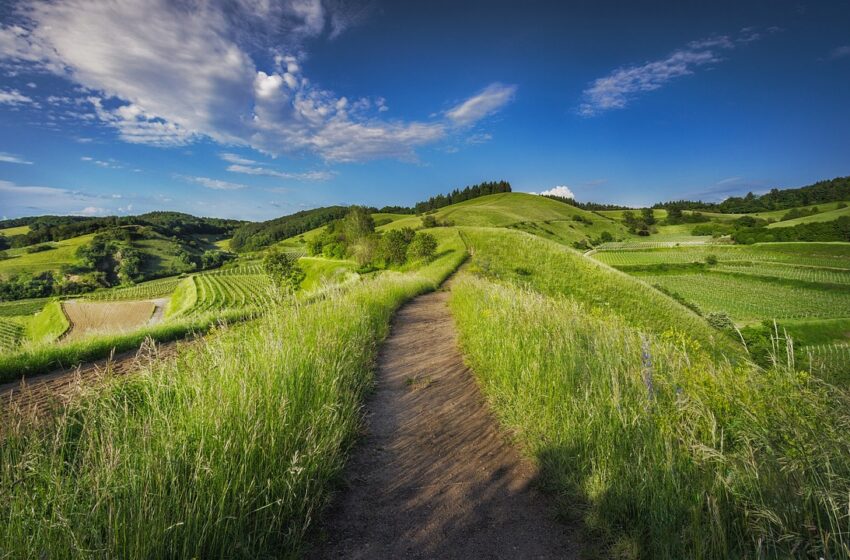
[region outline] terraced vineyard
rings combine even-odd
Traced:
[[[181,279],[177,277],[171,277],[141,283],[133,286],[112,289],[95,292],[86,296],[87,299],[99,301],[138,300],[143,300],[161,297],[172,293]]]
[[[708,274],[677,274],[639,275],[650,284],[661,286],[669,292],[674,292],[688,301],[696,304],[703,312],[726,311],[735,321],[747,321],[767,319],[793,319],[843,317],[850,316],[850,292],[832,291],[806,288],[769,282],[755,278],[743,278],[731,275],[706,273]]]
[[[706,245],[632,250],[634,249],[603,251],[598,252],[592,256],[601,262],[614,266],[652,265],[669,263],[676,264],[703,262],[712,254],[721,262],[770,262],[831,268],[850,269],[850,245],[837,243],[771,243],[739,246],[735,245]]]
[[[40,311],[50,299],[47,298],[41,298],[37,299],[31,299],[6,302],[0,302],[0,317],[8,317],[32,315]]]
[[[720,264],[715,270],[733,273],[801,281],[813,283],[850,285],[850,273],[840,270],[825,268],[767,263],[756,263],[750,264],[740,263]]]
[[[270,281],[265,274],[249,274],[227,273],[223,272],[219,274],[207,274],[194,276],[190,280],[194,286],[195,296],[194,304],[188,309],[187,313],[201,313],[232,308],[255,306],[260,305],[269,298]]]
[[[824,376],[831,377],[841,377],[840,381],[847,382],[850,375],[850,344],[846,343],[834,343],[818,345],[808,346],[804,348],[804,353],[808,359],[805,365],[810,366],[814,373]]]
[[[0,319],[0,352],[10,351],[16,348],[20,343],[24,335],[24,330],[23,326],[7,319]]]

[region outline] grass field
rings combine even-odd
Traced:
[[[784,365],[766,371],[743,362],[733,367],[674,337],[652,334],[628,324],[617,309],[588,313],[581,294],[553,298],[534,290],[534,285],[481,268],[477,279],[469,276],[456,282],[451,299],[464,351],[498,417],[541,466],[544,487],[559,497],[564,516],[581,518],[605,558],[737,558],[840,557],[850,552],[847,524],[847,497],[850,490],[850,449],[847,438],[848,396]],[[543,285],[558,282],[563,270],[556,269]]]
[[[263,319],[228,330],[172,360],[154,365],[144,374],[119,380],[82,396],[70,408],[38,428],[15,423],[7,428],[0,451],[0,487],[7,489],[0,503],[0,515],[9,522],[0,525],[0,549],[12,557],[27,557],[40,550],[65,551],[70,556],[87,556],[91,550],[104,557],[160,558],[259,558],[295,556],[335,482],[361,423],[362,399],[371,382],[371,371],[379,343],[386,334],[393,311],[406,299],[435,287],[463,260],[462,246],[456,238],[451,251],[418,272],[385,274],[339,290],[306,305],[285,301],[271,306]]]
[[[29,226],[17,226],[19,227],[6,228],[0,229],[0,235],[4,236],[9,237],[17,235],[22,235],[27,233],[31,230]]]
[[[306,276],[301,285],[301,289],[308,291],[316,289],[327,283],[337,283],[346,281],[348,279],[357,277],[355,270],[357,267],[353,261],[330,259],[314,257],[301,257],[298,262],[304,271]]]
[[[821,212],[813,215],[800,217],[794,219],[776,222],[767,226],[769,228],[791,227],[800,224],[832,221],[844,216],[850,216],[850,206],[843,208],[824,211],[828,207],[834,207],[835,204],[818,206]]]
[[[79,247],[89,242],[95,236],[91,234],[77,237],[62,241],[49,243],[54,249],[33,253],[27,253],[25,248],[12,249],[7,252],[9,258],[0,261],[0,276],[13,274],[26,273],[35,274],[51,270],[57,270],[63,265],[76,263],[76,252]]]

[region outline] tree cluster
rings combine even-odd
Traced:
[[[792,241],[819,242],[839,241],[850,242],[850,216],[842,216],[835,220],[826,222],[811,222],[789,227],[774,228],[768,229],[764,225],[755,227],[744,227],[737,229],[731,234],[732,238],[736,243],[747,244],[763,242],[787,242]]]
[[[468,200],[493,194],[511,192],[511,184],[507,181],[501,180],[492,182],[484,182],[476,185],[468,186],[463,189],[456,189],[446,195],[441,194],[430,198],[427,200],[416,203],[414,209],[417,214],[423,213]]]
[[[344,216],[348,209],[342,206],[331,206],[302,211],[286,216],[263,222],[245,224],[236,230],[230,242],[230,246],[233,250],[238,252],[258,250],[290,237],[296,236],[329,223]]]

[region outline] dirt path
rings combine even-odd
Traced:
[[[447,306],[448,292],[442,291],[420,296],[399,311],[379,357],[375,392],[368,403],[368,430],[355,450],[345,472],[346,489],[339,493],[321,530],[320,542],[306,555],[310,558],[376,559],[381,558],[432,558],[469,560],[483,558],[578,558],[578,531],[555,521],[547,499],[533,488],[534,469],[506,442],[484,402],[470,371],[464,365],[456,344],[454,324]]]

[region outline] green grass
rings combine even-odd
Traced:
[[[521,283],[550,296],[569,296],[587,306],[590,313],[615,311],[631,324],[654,333],[677,332],[706,347],[715,347],[734,356],[738,351],[730,340],[710,327],[703,319],[685,307],[639,280],[599,264],[575,251],[558,244],[519,232],[497,229],[467,229],[462,232],[473,254],[473,268],[493,277]]]
[[[0,444],[0,486],[5,490],[0,505],[0,550],[11,557],[49,556],[147,558],[262,558],[295,556],[325,503],[361,424],[362,399],[371,384],[371,373],[379,343],[387,333],[392,312],[405,300],[435,287],[462,261],[463,252],[457,248],[418,272],[388,273],[333,292],[309,304],[280,301],[256,322],[234,328],[182,352],[177,359],[156,363],[140,375],[119,379],[82,395],[70,407],[38,427],[12,422]]]
[[[301,289],[307,291],[316,289],[327,283],[337,283],[344,281],[348,278],[356,277],[356,271],[357,265],[353,261],[330,259],[315,257],[303,257],[299,259],[298,263],[307,275],[301,284]]]
[[[832,221],[844,216],[850,216],[850,206],[843,208],[824,211],[826,206],[817,206],[823,211],[813,215],[773,223],[766,227],[773,228],[790,227],[801,224]]]
[[[52,343],[70,328],[70,324],[62,309],[61,304],[58,300],[53,300],[45,305],[42,310],[26,321],[26,336],[29,343],[35,345]]]
[[[6,228],[0,229],[0,235],[4,236],[9,237],[17,235],[22,235],[27,233],[31,230],[29,226],[17,226],[19,227]]]
[[[193,277],[187,277],[180,281],[177,285],[164,311],[164,317],[169,318],[181,315],[185,313],[196,304],[197,296],[197,292],[195,282]]]
[[[797,266],[790,264],[780,264],[761,262],[757,263],[732,263],[719,265],[715,269],[720,271],[757,277],[776,278],[821,284],[850,285],[850,271],[808,266]]]
[[[35,253],[27,253],[24,247],[6,251],[10,258],[0,261],[0,276],[24,273],[35,274],[47,271],[58,271],[62,266],[76,263],[76,252],[79,247],[91,241],[94,235],[90,234],[52,243],[49,244],[55,248]]]
[[[618,306],[586,308],[587,292],[564,290],[565,297],[546,295],[567,276],[590,280],[579,259],[554,267],[548,254],[534,256],[544,264],[532,274],[546,276],[530,283],[512,275],[480,269],[481,279],[467,276],[455,282],[451,302],[460,333],[461,346],[499,420],[541,467],[544,488],[558,497],[564,516],[579,518],[590,533],[588,540],[600,558],[730,558],[847,557],[850,553],[848,514],[850,487],[850,423],[848,394],[785,366],[764,371],[744,361],[735,366],[712,358],[677,335],[651,334],[623,317],[631,312]],[[623,281],[615,272],[600,269],[595,285],[618,285]],[[503,268],[529,265],[515,255],[502,251]],[[636,289],[631,298],[636,306],[647,305],[645,294]],[[475,244],[475,260],[479,262],[483,244]],[[537,254],[536,247],[525,245],[525,252]]]
[[[557,237],[558,233],[568,233],[567,241],[576,238],[567,225],[572,224],[579,228],[588,228],[588,234],[595,236],[597,232],[606,230],[616,237],[624,237],[628,235],[622,225],[612,219],[543,197],[522,193],[502,193],[477,198],[442,208],[433,214],[438,220],[451,222],[457,226],[502,227],[514,226],[521,229],[535,223],[554,232],[547,237]],[[417,228],[421,226],[422,216],[409,216],[394,221],[380,229],[395,229],[403,227]],[[592,226],[574,220],[575,215],[592,222]],[[555,222],[565,222],[553,227]]]

